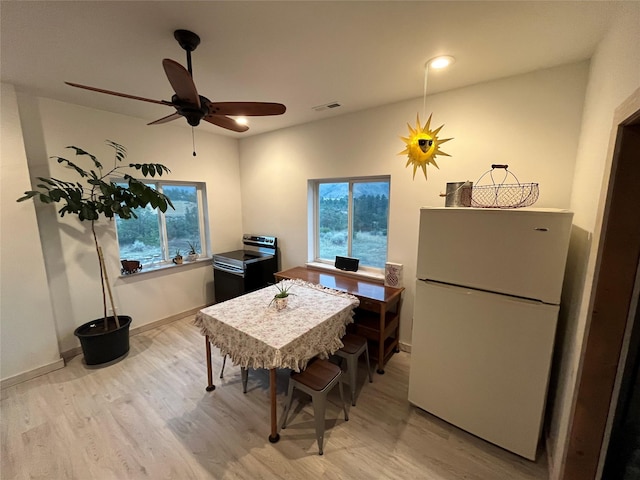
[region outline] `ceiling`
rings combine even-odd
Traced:
[[[62,82],[68,81],[158,100],[170,100],[173,92],[162,67],[162,58],[172,58],[186,67],[186,55],[172,35],[175,29],[188,29],[198,34],[202,41],[192,55],[193,77],[199,93],[214,101],[263,101],[285,103],[288,111],[279,117],[251,117],[248,132],[238,134],[203,122],[196,128],[238,138],[423,96],[425,62],[434,56],[446,54],[456,57],[456,63],[444,71],[431,71],[428,77],[428,94],[590,58],[606,28],[617,2],[562,1],[471,1],[283,1],[3,1],[0,5],[0,79],[27,93],[140,118],[143,124],[173,113],[173,108],[69,87]],[[183,118],[147,128],[190,128]],[[338,101],[341,107],[317,112],[313,107]]]

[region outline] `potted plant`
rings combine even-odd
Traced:
[[[197,249],[195,244],[191,242],[187,242],[189,246],[189,250],[187,256],[187,261],[191,262],[196,260],[198,258],[198,254]]]
[[[183,258],[181,254],[181,250],[179,249],[177,249],[174,256],[172,260],[174,264],[182,264],[183,262]]]
[[[74,146],[66,147],[75,151],[75,155],[88,157],[93,165],[93,169],[86,170],[68,159],[56,156],[51,157],[73,170],[80,178],[75,182],[52,178],[37,177],[40,182],[37,190],[26,191],[23,197],[16,200],[19,202],[34,198],[45,204],[62,202],[63,206],[58,211],[58,216],[76,215],[79,220],[90,222],[92,235],[97,257],[101,282],[103,305],[103,318],[84,323],[73,332],[80,340],[86,364],[95,365],[109,362],[125,355],[129,349],[129,327],[132,320],[128,315],[117,315],[101,247],[98,242],[94,223],[102,216],[111,219],[116,215],[123,219],[137,218],[134,209],[149,205],[164,212],[173,206],[169,198],[123,171],[125,168],[136,170],[146,177],[169,173],[169,169],[163,165],[148,163],[144,164],[132,163],[126,165],[120,164],[126,157],[126,148],[107,139],[106,143],[115,150],[113,165],[106,169],[96,157],[82,149]],[[110,178],[116,176],[123,178],[126,185],[116,183]],[[113,314],[107,317],[107,292]]]
[[[288,295],[296,295],[290,291],[293,284],[286,285],[284,281],[274,285],[276,286],[277,292],[272,299],[269,305],[274,304],[277,310],[281,310],[287,307],[288,301]]]

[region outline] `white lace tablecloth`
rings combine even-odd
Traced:
[[[296,371],[304,369],[308,361],[315,356],[327,357],[343,346],[340,339],[346,333],[346,325],[353,322],[353,309],[359,305],[358,298],[349,294],[299,280],[283,280],[280,284],[290,285],[287,307],[279,311],[271,301],[278,290],[272,285],[251,293],[202,309],[196,316],[194,323],[200,328],[203,335],[208,335],[211,343],[220,349],[221,353],[228,355],[235,364],[248,368],[290,368]]]

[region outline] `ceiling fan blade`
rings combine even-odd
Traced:
[[[231,130],[237,132],[246,132],[249,128],[248,126],[239,124],[233,119],[222,115],[206,115],[203,119],[208,122],[226,129]]]
[[[278,115],[283,114],[286,110],[285,105],[279,103],[261,102],[209,102],[207,106],[209,110],[210,114],[240,116],[259,116]]]
[[[117,96],[127,98],[159,104],[171,106],[175,105],[171,102],[163,100],[155,100],[137,96],[122,93],[103,89],[88,86],[69,82],[65,82],[66,84],[71,86],[88,90]]]
[[[153,125],[165,123],[182,117],[181,116],[178,112],[174,113],[154,121],[147,124],[148,125]]]
[[[179,100],[196,106],[200,109],[200,99],[196,88],[190,73],[180,64],[170,59],[162,59],[163,67],[169,81]]]

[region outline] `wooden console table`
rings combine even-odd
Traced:
[[[344,274],[301,266],[278,272],[274,274],[277,281],[284,279],[299,279],[350,293],[360,299],[360,305],[356,310],[355,319],[355,331],[368,339],[374,348],[370,349],[371,356],[377,360],[377,374],[384,374],[384,366],[394,352],[399,351],[399,327],[403,288],[396,288],[360,279]]]

